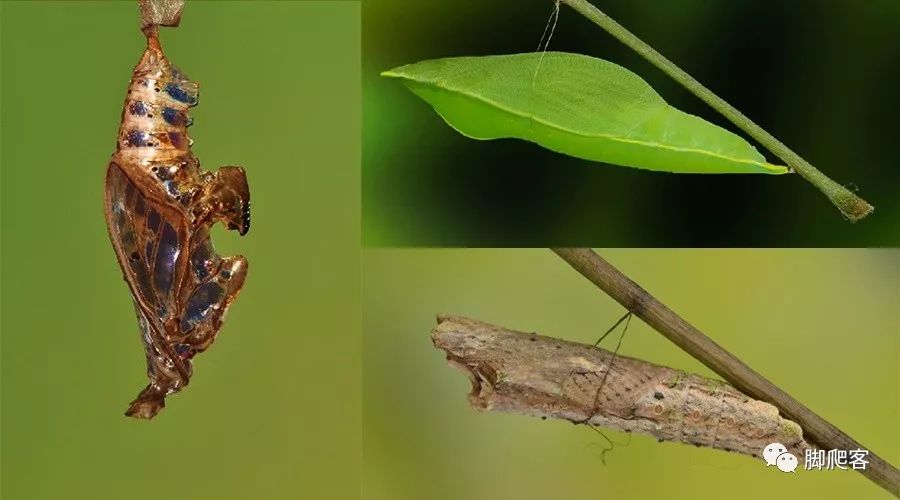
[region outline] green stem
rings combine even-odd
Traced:
[[[556,0],[571,7],[639,54],[690,91],[780,158],[792,169],[824,193],[850,222],[856,222],[874,211],[873,207],[857,195],[828,177],[743,114],[618,23],[586,0]]]

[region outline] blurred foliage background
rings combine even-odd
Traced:
[[[425,104],[398,82],[378,77],[380,71],[420,60],[454,56],[526,52],[535,50],[552,8],[552,1],[479,0],[368,0],[363,3],[363,84],[364,102],[363,239],[368,246],[506,246],[589,245],[624,247],[839,247],[894,246],[900,244],[900,169],[896,168],[900,75],[900,3],[895,0],[790,0],[597,0],[597,5],[837,181],[858,186],[863,197],[876,206],[875,214],[857,225],[847,224],[822,194],[798,176],[714,176],[661,174],[582,161],[546,151],[533,144],[514,140],[476,142],[457,134]],[[549,49],[582,53],[614,61],[641,75],[672,105],[734,131],[733,126],[683,88],[600,29],[564,5]]]
[[[246,284],[212,349],[196,358],[191,387],[169,398],[167,408],[150,423],[122,416],[129,402],[146,384],[144,356],[131,299],[107,236],[102,208],[105,167],[114,148],[127,83],[144,47],[136,2],[28,2],[2,2],[2,277],[2,499],[205,499],[358,498],[360,473],[359,134],[360,125],[359,2],[188,2],[180,28],[162,30],[161,39],[170,59],[201,85],[200,105],[192,110],[194,150],[207,169],[233,163],[245,166],[252,191],[253,227],[245,238],[217,227],[213,239],[221,254],[244,253],[251,262]]]
[[[432,346],[429,335],[439,312],[465,315],[522,331],[530,331],[591,344],[624,313],[623,309],[548,250],[367,250],[363,259],[363,423],[363,493],[364,499],[593,499],[602,498],[755,499],[768,498],[867,499],[892,497],[854,471],[803,471],[784,475],[757,458],[672,443],[659,443],[650,436],[604,431],[617,445],[602,464],[600,454],[606,442],[592,430],[565,422],[470,410],[465,396],[472,387],[464,374],[447,365],[442,352]],[[900,250],[686,250],[604,250],[599,253],[668,306],[777,385],[893,464],[900,460],[900,288]],[[713,377],[713,373],[642,322],[633,320],[620,353]],[[603,341],[610,350],[616,339]]]

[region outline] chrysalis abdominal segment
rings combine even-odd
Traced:
[[[187,110],[198,103],[198,85],[169,63],[162,50],[154,28],[145,30],[148,46],[133,73],[122,115],[116,150],[108,167],[106,176],[105,211],[111,241],[132,294],[146,356],[149,384],[130,405],[125,415],[151,419],[164,405],[164,398],[187,385],[192,373],[191,358],[207,349],[216,338],[228,307],[241,290],[247,270],[247,261],[243,256],[223,257],[216,254],[209,237],[209,227],[218,221],[244,235],[250,227],[249,191],[243,168],[234,166],[224,167],[215,172],[201,171],[199,160],[193,155],[187,129],[192,124]]]
[[[775,407],[765,402],[753,399],[725,383],[685,372],[620,355],[590,345],[578,344],[535,334],[516,332],[468,318],[443,316],[432,333],[433,344],[446,352],[449,362],[469,375],[474,387],[468,399],[475,409],[557,418],[621,431],[647,434],[666,441],[674,441],[757,456],[768,443],[784,443],[793,454],[801,456],[808,446],[797,423],[781,417]]]

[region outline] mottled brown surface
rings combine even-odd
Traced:
[[[645,433],[666,440],[759,456],[766,445],[776,441],[785,445],[800,458],[808,447],[797,424],[781,417],[774,406],[751,398],[722,382],[632,358],[616,355],[603,349],[535,334],[514,331],[468,318],[442,315],[432,333],[434,345],[445,351],[450,363],[468,374],[474,386],[468,400],[475,409],[556,418],[629,432]]]
[[[165,398],[187,386],[193,373],[192,359],[207,350],[217,337],[228,309],[241,291],[249,263],[243,256],[222,256],[215,252],[209,233],[212,226],[219,222],[243,235],[250,227],[250,193],[244,170],[237,166],[226,166],[212,172],[201,169],[199,160],[193,155],[187,128],[192,123],[187,113],[197,102],[198,85],[169,62],[162,49],[154,28],[146,31],[147,47],[134,70],[126,96],[116,150],[107,168],[105,196],[105,214],[111,242],[133,298],[146,359],[148,384],[130,404],[125,415],[146,419],[153,418],[165,405]]]

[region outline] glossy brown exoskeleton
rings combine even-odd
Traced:
[[[210,226],[219,221],[243,235],[250,227],[250,197],[244,169],[234,166],[221,167],[217,172],[202,171],[198,159],[191,153],[187,128],[192,122],[186,111],[197,103],[197,86],[167,60],[160,46],[155,29],[146,30],[148,45],[133,73],[123,112],[117,147],[106,172],[105,213],[111,241],[132,294],[146,356],[149,384],[130,405],[125,415],[140,418],[152,418],[164,405],[165,397],[187,385],[192,373],[191,358],[209,347],[216,337],[227,309],[241,290],[247,270],[247,260],[242,256],[222,257],[215,253],[209,237]]]

